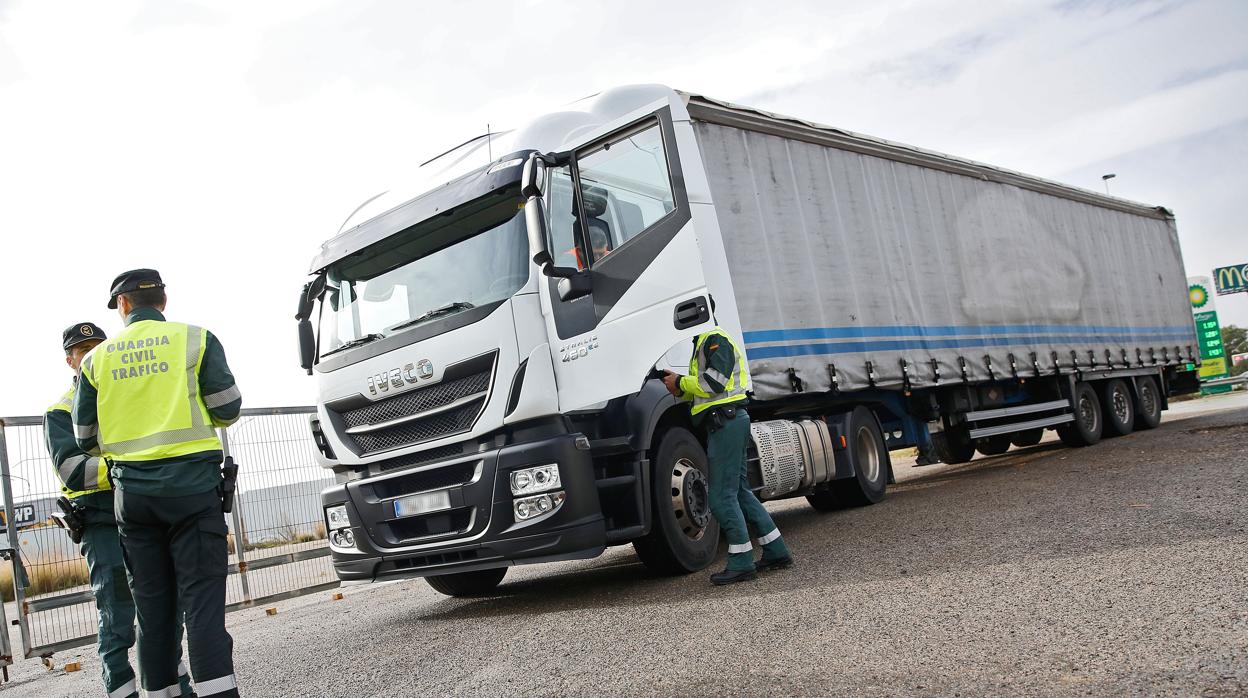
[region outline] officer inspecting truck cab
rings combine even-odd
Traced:
[[[705,429],[710,475],[710,507],[728,542],[728,562],[725,570],[711,575],[710,581],[717,586],[752,580],[758,572],[793,567],[793,560],[779,530],[749,485],[746,468],[747,445],[750,437],[750,418],[742,404],[748,399],[749,373],[745,354],[723,329],[717,326],[696,336],[687,376],[665,370],[664,383],[672,395],[691,404],[690,409],[695,425]],[[757,541],[763,550],[762,558],[755,563],[747,525],[758,533]]]
[[[232,660],[232,640],[224,625],[227,554],[223,507],[222,446],[214,428],[227,426],[237,420],[243,402],[219,341],[207,329],[165,320],[166,287],[156,270],[138,269],[120,274],[113,282],[108,308],[118,310],[126,325],[121,333],[97,347],[83,360],[73,410],[74,433],[79,446],[88,452],[96,449],[112,463],[110,473],[116,489],[116,514],[138,617],[140,681],[149,695],[178,695],[178,649],[176,631],[179,612],[184,612],[192,673],[197,696],[238,696]]]

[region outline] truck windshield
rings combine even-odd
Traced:
[[[517,188],[510,188],[463,205],[399,233],[329,267],[327,277],[327,289],[321,303],[319,342],[320,356],[331,354],[471,309],[504,300],[520,289],[529,278],[528,245],[522,208],[523,200]]]

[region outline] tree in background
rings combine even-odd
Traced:
[[[1228,325],[1220,329],[1226,357],[1229,365],[1232,355],[1242,353],[1248,353],[1248,328],[1243,328],[1233,325]],[[1248,372],[1248,361],[1242,361],[1236,366],[1230,366],[1231,375],[1238,375]]]

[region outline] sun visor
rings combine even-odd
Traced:
[[[312,261],[309,273],[316,273],[330,265],[392,235],[489,193],[519,183],[525,161],[531,151],[525,150],[509,154],[497,159],[493,166],[483,167],[377,215],[339,234],[323,244],[319,253]],[[513,161],[514,165],[498,167]]]

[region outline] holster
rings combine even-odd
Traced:
[[[736,417],[737,407],[733,405],[722,405],[711,408],[708,413],[707,429],[709,433],[713,433],[723,428],[725,424]]]
[[[81,543],[85,530],[85,520],[78,506],[70,498],[62,496],[55,501],[59,511],[53,512],[51,516],[56,524],[67,531],[72,541],[76,544]]]
[[[222,482],[219,488],[222,500],[222,509],[224,513],[228,513],[232,512],[234,502],[237,476],[238,472],[238,466],[234,461],[232,457],[227,456],[222,465]]]

